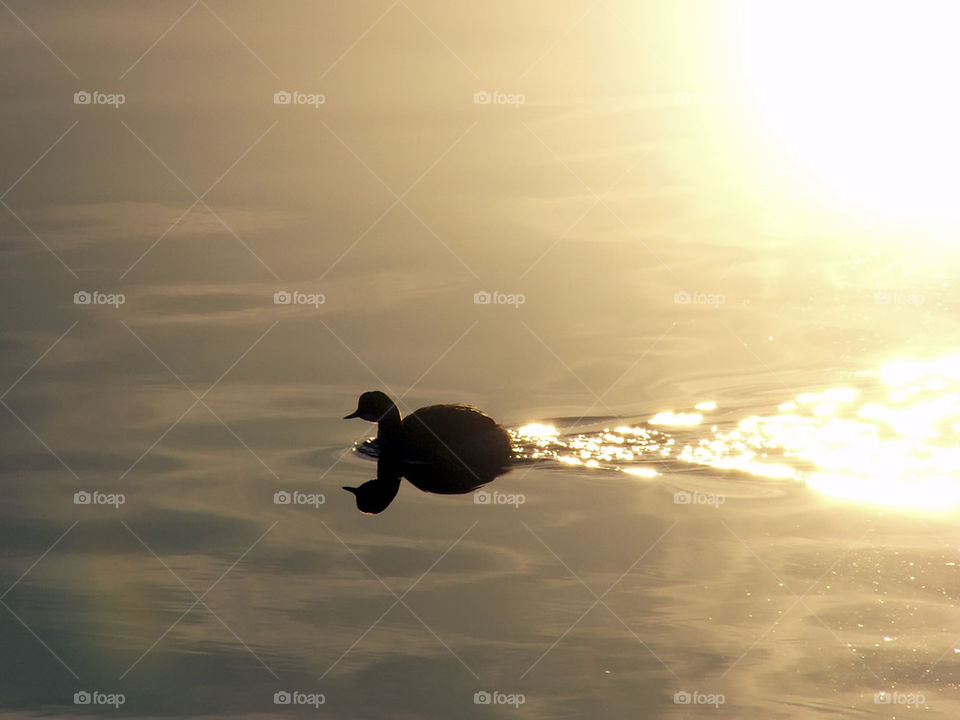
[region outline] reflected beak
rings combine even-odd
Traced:
[[[359,417],[359,409],[344,417],[343,419],[350,419],[354,418]]]
[[[385,479],[372,479],[357,487],[342,486],[344,490],[351,492],[356,498],[357,509],[363,514],[372,515],[381,513],[392,503],[400,487],[401,478],[398,476]]]

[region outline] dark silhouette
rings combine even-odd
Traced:
[[[460,404],[435,405],[422,408],[403,419],[393,401],[381,391],[370,391],[360,396],[357,410],[344,419],[359,417],[378,424],[378,434],[375,443],[379,452],[377,478],[364,483],[359,488],[343,487],[356,496],[358,510],[373,514],[382,512],[393,500],[404,477],[420,490],[440,494],[460,494],[470,492],[508,471],[512,452],[510,435],[491,418],[475,408]]]

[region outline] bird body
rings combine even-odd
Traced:
[[[490,417],[473,407],[461,404],[445,404],[423,407],[402,420],[397,434],[393,438],[388,430],[387,438],[381,438],[381,448],[388,461],[400,463],[405,477],[422,490],[441,493],[466,493],[488,482],[504,470],[510,459],[511,443],[508,433]]]
[[[378,478],[363,484],[360,488],[345,488],[356,494],[358,507],[365,512],[380,512],[391,502],[397,491],[400,477],[405,477],[417,488],[431,493],[454,494],[470,492],[508,470],[512,452],[510,435],[491,418],[474,407],[462,404],[431,405],[420,409],[403,418],[393,401],[381,391],[371,391],[361,395],[357,410],[345,418],[359,417],[378,424]]]

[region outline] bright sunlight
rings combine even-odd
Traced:
[[[888,4],[857,1],[840,3],[816,2],[797,4],[750,2],[744,5],[739,18],[742,70],[751,102],[755,103],[773,144],[788,154],[832,195],[827,202],[843,201],[877,217],[935,228],[960,220],[955,198],[958,185],[956,174],[960,153],[957,130],[960,125],[960,96],[955,87],[955,70],[960,64],[960,48],[955,38],[960,18],[960,5],[953,3]]]

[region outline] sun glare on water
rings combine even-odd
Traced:
[[[791,3],[746,0],[736,15],[737,44],[748,101],[776,149],[784,152],[833,195],[831,201],[847,200],[871,214],[927,226],[959,221],[957,165],[960,160],[960,95],[955,88],[955,73],[960,64],[960,44],[955,41],[960,22],[960,4],[954,2],[884,3],[860,1]]]
[[[778,406],[776,413],[751,415],[736,422],[704,427],[702,413],[665,411],[653,416],[645,423],[565,435],[553,425],[531,424],[513,432],[524,457],[580,467],[615,469],[636,477],[650,478],[670,472],[669,462],[740,472],[761,480],[798,482],[824,496],[840,500],[902,509],[939,510],[960,506],[960,355],[930,360],[898,360],[867,376],[859,387],[839,387],[801,393]],[[703,412],[717,408],[715,402],[699,404]]]
[[[807,486],[828,497],[893,507],[934,510],[960,506],[960,355],[925,361],[899,361],[888,364],[878,374],[878,382],[860,391],[853,388],[836,388],[816,393],[804,393],[779,406],[779,414],[747,417],[731,430],[714,429],[714,435],[682,448],[680,458],[688,462],[747,472],[759,476],[803,479]]]

